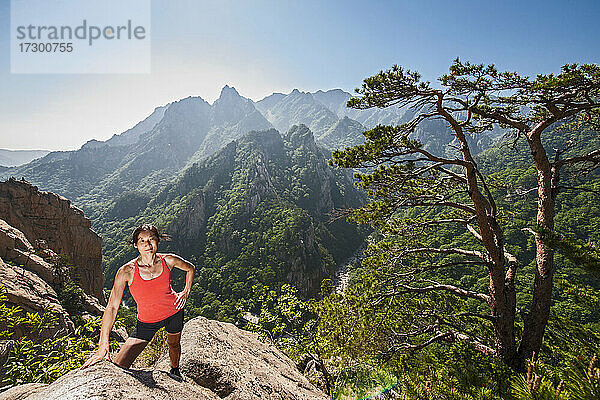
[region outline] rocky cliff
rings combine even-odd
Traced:
[[[12,248],[31,253],[35,250],[43,251],[48,249],[57,254],[65,254],[76,268],[76,273],[79,278],[78,283],[87,294],[96,297],[101,303],[105,304],[103,289],[104,280],[101,267],[101,252],[102,240],[91,228],[91,223],[83,214],[81,210],[72,206],[69,200],[53,193],[39,191],[36,187],[24,181],[18,181],[12,178],[5,182],[0,182],[0,219],[4,220],[7,224],[21,232],[30,243],[31,248],[27,249],[22,241]],[[51,284],[56,277],[48,275],[54,273],[47,270],[41,272],[41,277]],[[6,246],[0,254],[3,258],[8,256]]]
[[[180,367],[184,379],[177,379],[165,373],[169,368],[168,354],[164,352],[153,368],[125,370],[107,361],[103,361],[85,370],[74,370],[49,385],[31,384],[14,387],[0,394],[0,400],[77,399],[139,399],[216,400],[220,399],[237,400],[269,399],[288,400],[328,399],[301,374],[292,361],[271,344],[260,342],[256,334],[240,330],[233,325],[198,317],[186,322],[182,334],[182,355]]]

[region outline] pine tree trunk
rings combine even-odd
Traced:
[[[543,235],[552,232],[554,224],[555,195],[553,187],[558,177],[548,160],[545,150],[539,139],[529,141],[536,168],[538,172],[538,211],[536,221],[535,241],[536,245],[536,267],[532,301],[527,315],[524,322],[524,328],[519,350],[519,357],[522,369],[524,369],[527,359],[531,358],[533,353],[539,353],[544,333],[549,317],[552,298],[554,263],[554,250],[544,243]]]
[[[504,238],[502,229],[498,223],[495,213],[491,204],[479,190],[477,176],[475,170],[476,163],[471,154],[468,143],[461,127],[441,106],[438,100],[438,110],[450,123],[461,145],[461,151],[463,155],[463,159],[469,163],[465,170],[468,191],[476,211],[477,221],[482,242],[487,251],[490,258],[490,284],[489,288],[490,302],[490,313],[494,320],[494,333],[496,354],[500,360],[514,369],[518,369],[518,355],[514,328],[516,309],[516,293],[512,280],[506,280],[506,266],[504,252]]]
[[[499,293],[494,293],[490,290],[492,304],[491,305],[491,315],[497,318],[494,324],[495,346],[497,355],[500,360],[515,370],[519,370],[519,361],[514,331],[514,326],[516,306],[516,296],[514,288],[503,286],[503,290]]]
[[[488,244],[488,251],[492,258],[492,266],[490,269],[490,285],[489,289],[490,299],[490,313],[495,319],[494,326],[494,330],[496,354],[500,360],[515,370],[518,366],[517,347],[515,339],[514,327],[516,311],[516,293],[512,280],[506,279],[506,264],[504,254],[504,240],[503,233],[496,219],[490,216],[487,218],[490,226],[490,231],[495,233],[493,242]],[[494,251],[489,251],[490,247]]]

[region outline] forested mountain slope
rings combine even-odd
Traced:
[[[139,192],[126,192],[97,217],[96,227],[105,240],[105,273],[110,285],[117,267],[135,256],[135,251],[126,241],[131,229],[143,221],[154,221],[165,228],[173,237],[173,241],[161,245],[164,251],[174,251],[198,264],[196,282],[189,300],[194,306],[194,314],[217,317],[231,317],[240,301],[251,300],[253,284],[277,286],[284,282],[294,284],[303,295],[314,295],[320,288],[321,280],[331,276],[336,266],[348,257],[361,245],[367,232],[342,220],[330,223],[330,212],[337,208],[355,207],[362,203],[361,194],[353,185],[347,171],[335,170],[328,166],[324,152],[316,146],[312,133],[306,126],[295,126],[282,137],[276,130],[254,131],[231,143],[205,161],[193,164],[174,182],[165,186],[151,198]],[[140,209],[129,215],[126,208],[139,198]],[[122,217],[115,221],[115,215]]]
[[[235,89],[225,86],[217,100],[211,105],[199,97],[189,97],[157,109],[147,118],[131,129],[104,142],[90,141],[77,151],[53,152],[24,166],[6,170],[2,173],[3,177],[15,176],[22,177],[43,189],[55,192],[72,200],[94,220],[99,204],[104,204],[123,192],[135,187],[143,187],[142,191],[151,192],[173,179],[190,160],[205,158],[231,141],[254,129],[267,129],[272,126],[254,107],[251,101],[240,96]]]

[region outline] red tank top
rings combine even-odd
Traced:
[[[163,257],[159,255],[162,266],[162,271],[160,275],[152,279],[148,280],[143,279],[139,273],[139,268],[137,258],[134,264],[134,273],[133,280],[129,287],[130,292],[136,302],[137,306],[138,320],[145,323],[151,323],[163,320],[173,315],[179,311],[174,304],[176,300],[176,295],[170,284],[170,271]]]

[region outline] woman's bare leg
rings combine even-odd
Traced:
[[[116,364],[128,369],[132,365],[135,360],[144,349],[149,342],[138,338],[131,338],[130,336],[122,346],[114,361]]]
[[[173,334],[167,332],[167,341],[169,349],[169,354],[171,365],[174,368],[179,367],[179,363],[181,352],[180,337],[181,339],[181,332]]]

